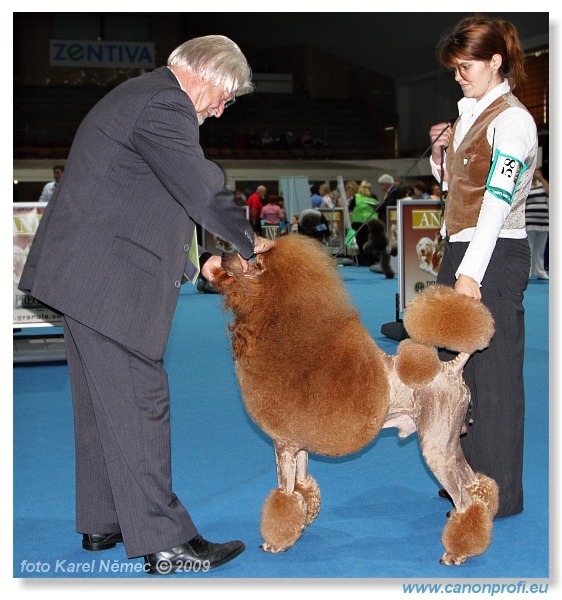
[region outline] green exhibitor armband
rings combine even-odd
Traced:
[[[486,184],[486,188],[493,196],[506,202],[511,205],[513,200],[513,196],[518,182],[522,174],[528,167],[518,159],[500,152],[500,150],[496,150],[494,158]]]

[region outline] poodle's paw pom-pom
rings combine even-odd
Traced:
[[[442,542],[446,551],[441,559],[441,563],[447,565],[460,565],[470,557],[477,556],[485,552],[491,542],[492,532],[492,518],[485,502],[475,498],[474,502],[463,513],[453,509],[442,534]]]
[[[265,543],[261,546],[263,550],[274,553],[284,551],[293,545],[300,537],[305,527],[307,508],[303,496],[298,492],[287,494],[278,488],[271,491],[263,505],[260,531]]]

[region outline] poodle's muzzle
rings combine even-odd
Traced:
[[[258,256],[255,261],[250,261],[248,264],[248,270],[244,273],[242,268],[242,264],[240,260],[240,256],[237,252],[231,253],[223,252],[221,256],[221,267],[230,277],[237,278],[243,277],[248,278],[256,278],[263,270],[260,259]]]

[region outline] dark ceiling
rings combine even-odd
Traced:
[[[253,49],[306,44],[326,51],[395,80],[413,77],[440,69],[435,57],[436,46],[442,34],[468,13],[384,12],[332,12],[318,13],[302,12],[218,13],[184,13],[187,29],[199,35],[218,33],[229,36],[244,49]],[[549,12],[525,13],[484,13],[489,16],[509,20],[516,26],[525,49],[530,50],[547,46],[549,38]]]

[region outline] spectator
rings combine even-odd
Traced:
[[[288,233],[287,222],[287,214],[285,210],[285,203],[283,198],[279,196],[278,204],[282,210],[283,212],[283,217],[279,222],[279,227],[280,229],[279,234],[282,235]]]
[[[407,185],[402,188],[403,194],[403,196],[399,199],[414,199],[414,196],[415,192],[414,187],[410,185]]]
[[[279,197],[275,194],[269,194],[267,204],[262,208],[260,217],[264,225],[279,225],[280,221],[285,221],[285,212],[279,205]]]
[[[262,134],[261,139],[261,143],[262,147],[269,148],[274,146],[277,141],[273,136],[271,132],[270,128],[265,128]]]
[[[358,191],[359,185],[356,181],[350,180],[345,183],[344,187],[348,209],[351,212],[355,206],[355,195]]]
[[[314,139],[309,129],[306,129],[302,134],[300,138],[300,143],[301,147],[305,148],[309,148],[313,146],[314,143]]]
[[[319,195],[319,187],[315,185],[310,186],[311,200],[311,207],[316,209],[321,207],[323,198]]]
[[[290,149],[294,148],[297,144],[296,136],[293,132],[289,130],[290,131],[286,131],[282,138],[283,142],[283,146],[288,149]]]
[[[378,178],[378,182],[384,193],[383,199],[378,208],[377,209],[379,219],[381,219],[386,225],[386,211],[387,207],[396,207],[397,203],[397,200],[403,196],[403,191],[397,186],[396,186],[394,178],[388,174],[384,174]]]
[[[426,187],[423,181],[419,180],[413,184],[413,193],[412,198],[417,199],[428,199],[429,195]]]
[[[431,193],[429,197],[431,199],[440,199],[440,195],[441,191],[440,185],[436,182],[432,184],[431,189]]]
[[[242,191],[238,190],[234,190],[234,201],[237,206],[246,206],[246,200],[247,200],[245,195]]]
[[[302,211],[298,218],[298,233],[314,238],[324,243],[329,237],[330,233],[327,219],[325,217],[320,211],[310,208]]]
[[[331,201],[333,206],[341,208],[343,206],[342,201],[339,190],[336,188],[330,192]]]
[[[41,202],[49,202],[58,187],[64,171],[64,165],[55,165],[53,168],[53,172],[54,180],[48,183],[44,186],[41,194],[38,201]]]
[[[369,230],[365,223],[372,218],[378,218],[376,211],[377,204],[377,199],[372,195],[371,184],[370,180],[363,180],[360,184],[357,192],[352,203],[353,208],[350,216],[352,229],[356,231],[355,237],[358,248],[358,266],[369,266],[376,260],[377,256],[370,252],[366,252],[362,249],[369,237]]]
[[[255,232],[259,235],[261,235],[261,211],[264,205],[264,200],[268,189],[263,185],[259,185],[253,193],[247,198],[246,204],[249,208],[249,219]]]
[[[334,208],[334,203],[330,191],[330,187],[327,183],[323,183],[318,187],[318,192],[322,199],[321,203],[320,208],[327,209]]]
[[[536,168],[534,174],[533,181],[526,202],[525,216],[526,218],[526,228],[531,255],[531,261],[530,278],[534,275],[540,280],[547,280],[549,277],[545,269],[544,262],[545,250],[549,233],[549,183],[544,177],[540,168]]]

